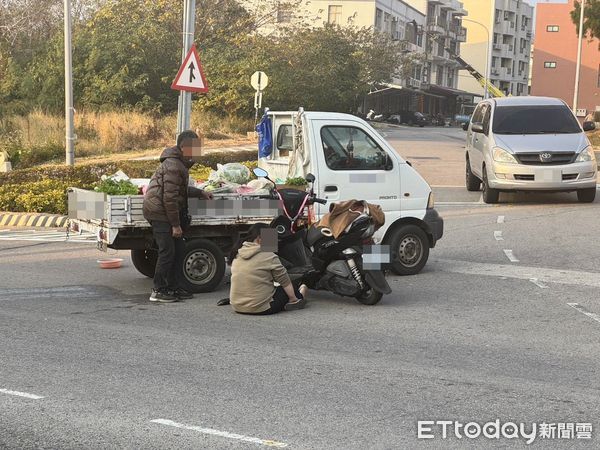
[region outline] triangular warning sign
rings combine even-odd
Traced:
[[[179,90],[204,93],[208,92],[208,87],[197,50],[195,44],[193,44],[185,58],[174,81],[171,86],[172,89]]]

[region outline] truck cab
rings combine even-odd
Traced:
[[[328,200],[328,205],[318,205],[316,211],[318,218],[328,212],[330,204],[346,200],[357,199],[380,205],[386,216],[386,223],[374,236],[376,243],[389,246],[391,256],[390,267],[396,274],[406,275],[419,273],[426,264],[430,250],[443,235],[443,220],[434,208],[434,200],[431,188],[421,176],[378,132],[362,119],[348,114],[321,112],[300,112],[267,112],[272,128],[273,143],[270,156],[259,159],[258,165],[269,172],[271,179],[304,176],[310,172],[316,176],[315,189],[317,196]]]

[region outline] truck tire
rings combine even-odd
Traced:
[[[131,250],[131,259],[134,266],[140,273],[147,277],[152,278],[154,277],[155,269],[157,261],[158,256],[157,251],[153,250]]]
[[[577,193],[578,201],[584,203],[589,203],[594,202],[596,195],[596,189],[595,187],[593,188],[583,189],[577,190]]]
[[[466,185],[467,191],[479,191],[481,186],[481,180],[474,175],[471,169],[470,165],[470,161],[467,155],[466,160]]]
[[[429,240],[423,229],[416,225],[410,224],[399,227],[395,230],[389,241],[391,250],[391,271],[398,275],[413,275],[419,273],[425,265],[428,259],[429,253]]]
[[[191,292],[197,293],[212,292],[221,282],[225,273],[225,256],[219,247],[211,241],[204,239],[196,239],[187,242],[181,269],[181,277],[182,287]]]

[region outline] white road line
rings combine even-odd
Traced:
[[[42,399],[45,397],[36,395],[23,392],[15,391],[4,389],[0,389],[0,393],[16,396],[18,396],[36,400],[38,399]]]
[[[497,241],[503,241],[504,239],[502,235],[502,231],[494,231],[494,237],[496,240]]]
[[[547,289],[549,287],[546,285],[537,278],[530,278],[530,281],[536,285],[537,286],[543,289]]]
[[[524,280],[529,282],[533,277],[545,283],[552,283],[600,288],[600,272],[590,272],[548,268],[506,264],[501,264],[479,263],[466,261],[447,259],[435,259],[431,258],[431,265],[434,270],[440,272],[482,276],[503,277]]]
[[[501,215],[499,217],[498,215],[497,222],[498,224],[503,223],[504,223],[505,219],[505,216]]]
[[[586,309],[577,303],[568,303],[567,305],[572,307],[583,314],[600,323],[600,315],[587,311]]]
[[[270,440],[266,440],[218,430],[196,426],[181,424],[170,420],[162,419],[155,419],[150,422],[173,427],[195,431],[205,434],[210,435],[247,442],[253,443],[265,446],[280,448],[288,447],[288,444],[281,442]]]
[[[518,263],[520,261],[514,256],[513,251],[513,250],[508,249],[504,249],[504,252],[507,257],[510,261],[514,263]]]

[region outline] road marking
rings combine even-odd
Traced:
[[[547,289],[549,287],[546,285],[542,282],[537,279],[539,278],[532,278],[529,280],[537,286],[543,289]]]
[[[464,185],[430,185],[430,187],[435,188],[464,188]]]
[[[580,285],[596,288],[600,288],[600,273],[546,268],[517,265],[481,263],[447,259],[432,259],[431,264],[435,270],[441,272],[483,276],[504,277],[530,281],[533,277],[545,283],[553,283],[569,285]]]
[[[82,234],[74,233],[70,234],[68,240],[66,232],[55,230],[45,230],[41,231],[37,230],[2,230],[0,233],[0,241],[27,241],[50,242],[81,243],[95,243],[96,239],[95,235],[88,233]]]
[[[196,426],[181,424],[170,420],[162,419],[155,419],[150,422],[173,427],[195,431],[205,434],[252,443],[270,447],[283,448],[288,447],[288,444],[272,440],[266,440],[218,430]]]
[[[518,263],[520,261],[514,256],[513,251],[513,250],[508,249],[504,249],[504,252],[507,257],[510,261],[514,263]]]
[[[497,217],[497,223],[500,224],[505,222],[505,216],[501,215]]]
[[[4,389],[0,389],[0,393],[8,394],[9,395],[18,396],[31,399],[35,399],[35,400],[39,399],[43,399],[45,397],[36,395],[23,392],[15,391]]]
[[[495,207],[495,205],[487,204],[480,202],[441,202],[437,201],[435,202],[436,206],[468,206],[481,208],[479,207]]]
[[[502,235],[502,231],[494,231],[494,236],[497,242],[498,241],[503,241],[504,239]]]
[[[586,309],[577,303],[568,303],[567,305],[572,307],[583,314],[600,323],[600,315],[587,311]]]

